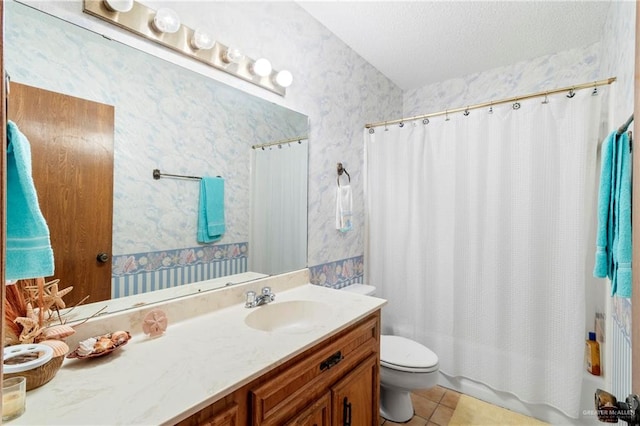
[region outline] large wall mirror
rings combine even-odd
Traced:
[[[304,268],[307,261],[307,200],[308,120],[306,116],[227,86],[213,79],[109,39],[20,3],[6,2],[5,7],[5,63],[12,82],[113,106],[114,112],[113,153],[113,213],[110,282],[105,282],[113,300],[136,300],[145,303],[202,290],[196,283],[205,281],[223,285]],[[152,178],[154,168],[164,173],[198,177],[219,176],[224,179],[224,208],[226,229],[221,239],[211,244],[199,244],[197,240],[199,185],[198,180],[170,177]],[[84,296],[80,282],[62,282],[62,286],[73,285],[77,300]],[[101,302],[110,305],[109,312],[128,307],[133,303]],[[96,262],[96,253],[89,253],[89,262]]]

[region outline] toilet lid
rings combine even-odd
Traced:
[[[438,358],[436,354],[426,347],[419,343],[409,339],[399,336],[381,335],[381,365],[390,368],[403,371],[426,372],[435,371],[438,367]]]

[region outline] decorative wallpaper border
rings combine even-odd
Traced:
[[[339,289],[355,283],[362,283],[364,271],[364,256],[360,256],[339,260],[315,266],[309,268],[310,272],[310,282],[313,284]]]
[[[175,268],[180,267],[226,261],[243,258],[247,258],[248,250],[248,242],[205,246],[148,252],[120,255],[114,256],[112,267],[112,277],[115,278],[123,276]]]

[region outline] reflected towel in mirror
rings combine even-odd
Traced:
[[[221,239],[225,231],[224,202],[224,179],[219,177],[203,177],[200,184],[199,211],[198,221],[197,240],[200,243],[210,243]]]
[[[7,213],[6,236],[6,265],[5,274],[7,280],[13,280],[52,276],[54,269],[53,251],[50,242],[50,233],[44,217],[40,209],[37,195],[32,176],[31,152],[29,141],[13,122],[9,121],[7,125],[7,137],[9,143],[7,149]]]
[[[352,229],[352,190],[350,185],[337,186],[336,215],[336,229],[342,232],[346,232]]]

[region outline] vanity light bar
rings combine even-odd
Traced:
[[[156,11],[133,0],[133,5],[128,12],[117,12],[107,7],[103,0],[84,0],[83,12],[96,17],[190,57],[282,96],[286,95],[286,89],[275,82],[275,76],[279,72],[271,70],[268,75],[262,76],[253,73],[254,60],[243,55],[237,62],[223,60],[228,47],[216,41],[211,49],[194,49],[192,43],[193,34],[195,30],[181,24],[179,30],[173,33],[163,33],[155,30],[150,23],[154,20]]]

